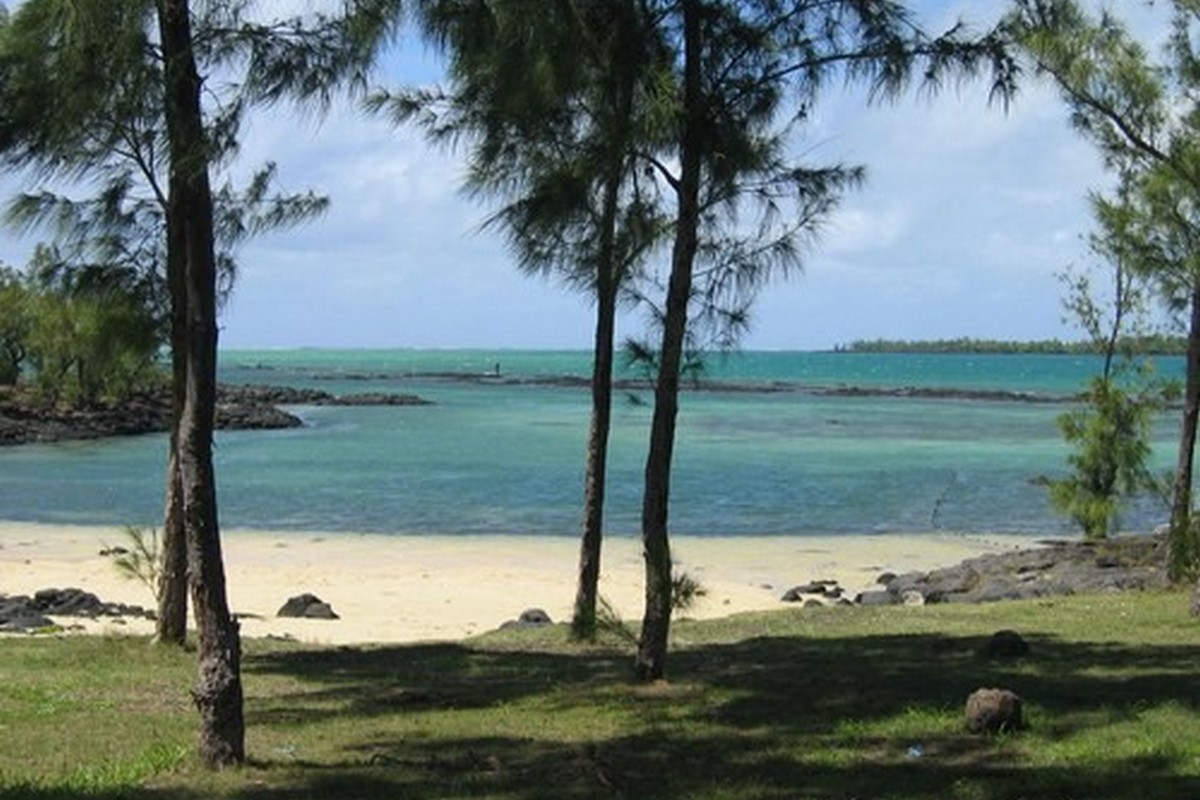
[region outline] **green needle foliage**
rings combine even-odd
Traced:
[[[1061,414],[1058,424],[1066,441],[1073,449],[1068,461],[1074,471],[1067,477],[1047,481],[1051,501],[1055,508],[1069,516],[1089,539],[1103,538],[1116,531],[1122,506],[1126,498],[1154,484],[1145,464],[1151,452],[1148,442],[1154,400],[1124,389],[1110,377],[1098,376],[1093,378],[1084,394],[1085,407]]]
[[[1148,340],[1148,288],[1145,273],[1129,268],[1136,263],[1141,251],[1129,230],[1137,216],[1124,189],[1115,200],[1094,196],[1091,201],[1099,230],[1089,240],[1091,249],[1111,270],[1112,283],[1111,298],[1106,302],[1098,300],[1089,277],[1068,272],[1060,276],[1067,288],[1066,309],[1086,334],[1094,349],[1103,356],[1101,371],[1090,382],[1082,397],[1083,405],[1058,417],[1058,426],[1072,451],[1067,460],[1073,473],[1063,478],[1045,480],[1053,506],[1073,520],[1088,539],[1103,538],[1117,531],[1121,509],[1137,493],[1162,491],[1146,466],[1152,451],[1149,444],[1152,415],[1164,406],[1164,387],[1153,382],[1152,361],[1137,347]]]
[[[1126,23],[1110,11],[1095,12],[1074,0],[1017,0],[1007,23],[1011,35],[1032,62],[1036,72],[1051,79],[1059,90],[1073,126],[1093,144],[1118,177],[1123,193],[1120,204],[1128,213],[1123,246],[1133,256],[1128,265],[1150,283],[1165,309],[1184,320],[1188,343],[1178,450],[1171,494],[1169,557],[1172,579],[1179,580],[1200,567],[1200,551],[1192,504],[1197,435],[1200,430],[1200,234],[1200,212],[1195,201],[1200,184],[1200,52],[1197,48],[1200,20],[1194,0],[1178,0],[1160,5],[1169,34],[1157,58],[1135,37]]]
[[[114,566],[121,575],[132,580],[137,580],[144,584],[157,599],[160,593],[159,576],[159,566],[160,560],[158,531],[154,528],[147,529],[133,525],[127,526],[123,530],[126,546],[115,552],[113,559]]]

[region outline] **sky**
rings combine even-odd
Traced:
[[[798,275],[765,287],[752,310],[751,327],[741,344],[745,349],[822,350],[862,339],[925,339],[967,337],[1003,339],[1080,338],[1063,317],[1059,271],[1091,263],[1084,240],[1091,227],[1087,195],[1108,182],[1094,148],[1070,129],[1065,108],[1052,88],[1030,78],[1008,110],[988,102],[986,82],[950,87],[934,99],[912,93],[889,105],[869,105],[859,89],[830,85],[795,144],[810,164],[864,164],[868,181],[845,197]],[[419,134],[364,115],[350,103],[339,103],[323,118],[276,109],[256,112],[247,126],[239,170],[275,160],[284,189],[320,191],[331,199],[330,211],[314,223],[252,242],[239,251],[240,274],[234,295],[222,314],[221,344],[224,348],[366,347],[584,349],[590,346],[594,311],[586,297],[550,279],[521,276],[498,232],[479,230],[490,209],[460,190],[464,154],[428,146]],[[388,56],[377,80],[384,86],[437,80],[439,60],[418,41],[404,38]],[[960,19],[982,29],[1002,15],[1006,2],[912,2],[926,29],[940,31]],[[23,265],[37,240],[0,230],[0,262]],[[637,313],[622,318],[620,336],[641,336],[644,319]],[[0,177],[0,198],[31,187],[27,180]]]

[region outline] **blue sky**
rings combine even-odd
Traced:
[[[1028,80],[1009,111],[988,105],[986,84],[968,84],[931,99],[909,94],[896,104],[870,107],[859,90],[830,86],[797,145],[814,163],[864,163],[869,177],[864,187],[846,196],[801,275],[767,287],[757,301],[745,348],[818,350],[857,339],[973,337],[1016,339],[1077,336],[1063,320],[1057,271],[1089,261],[1083,238],[1089,230],[1087,191],[1104,186],[1106,178],[1092,147],[1069,129],[1063,105],[1049,87]],[[412,131],[399,130],[343,104],[322,120],[295,117],[285,111],[258,112],[247,132],[242,161],[247,167],[274,159],[284,187],[325,192],[333,200],[329,214],[304,228],[258,240],[242,250],[240,282],[221,322],[224,347],[448,347],[587,348],[591,340],[592,312],[587,299],[550,281],[518,275],[499,235],[477,231],[489,209],[460,194],[461,155],[431,149]],[[927,29],[940,30],[961,17],[979,28],[992,23],[1007,6],[1004,2],[914,3]],[[385,82],[429,80],[437,63],[419,42],[408,40],[389,59]],[[0,231],[0,261],[23,265],[35,241]],[[638,335],[642,320],[635,313],[622,321],[622,335]],[[22,184],[0,179],[0,195],[9,196]]]

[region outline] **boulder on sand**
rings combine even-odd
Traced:
[[[301,618],[335,620],[340,618],[333,610],[331,606],[312,593],[304,593],[287,600],[277,613],[276,617],[287,618]]]

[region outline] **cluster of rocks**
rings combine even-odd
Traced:
[[[218,399],[245,404],[256,403],[273,406],[301,405],[318,406],[416,406],[431,405],[433,402],[412,394],[369,392],[335,395],[325,390],[265,385],[223,386],[219,388]]]
[[[79,439],[92,439],[139,434],[167,430],[171,414],[169,401],[155,393],[138,393],[118,406],[104,406],[81,408],[66,408],[45,405],[14,395],[0,397],[0,445],[12,445],[33,442],[48,442]]]
[[[1093,542],[1043,541],[1035,548],[971,558],[955,566],[924,572],[919,571],[897,575],[887,572],[877,578],[880,588],[856,594],[853,602],[862,605],[917,605],[954,602],[975,603],[1065,595],[1151,589],[1168,585],[1162,565],[1164,542],[1162,536],[1128,536]],[[850,603],[835,581],[821,580],[793,587],[782,596],[783,601],[809,604]]]
[[[1022,391],[982,390],[929,387],[898,387],[844,386],[814,387],[809,391],[817,396],[858,398],[863,397],[885,397],[910,399],[959,400],[977,400],[995,402],[1039,403],[1043,404],[1060,403],[1072,400],[1074,396],[1070,395],[1046,394]]]
[[[104,404],[82,408],[66,408],[41,404],[17,393],[0,396],[0,445],[92,439],[163,432],[170,428],[171,404],[169,391],[139,392],[115,406]],[[320,390],[267,386],[231,386],[221,385],[217,394],[216,425],[221,430],[267,430],[300,427],[304,421],[279,407],[290,405],[353,406],[407,406],[426,405],[431,402],[414,395],[371,392],[339,396]]]
[[[32,596],[14,596],[0,595],[0,632],[30,632],[52,628],[55,624],[49,617],[59,616],[93,618],[108,617],[136,617],[152,619],[154,613],[139,606],[105,602],[93,594],[77,588],[58,589],[52,588],[39,591]]]
[[[845,595],[845,590],[834,580],[821,579],[793,587],[785,592],[781,598],[782,602],[795,603],[802,603],[806,606],[818,606],[832,603],[845,605],[852,603]]]
[[[32,596],[14,596],[0,595],[0,633],[29,633],[55,628],[56,624],[51,617],[113,618],[130,617],[154,619],[154,612],[138,606],[103,601],[94,594],[77,588],[58,589],[52,588],[38,591]],[[288,599],[277,613],[277,617],[283,617],[335,620],[340,618],[330,605],[311,593],[305,593]]]

